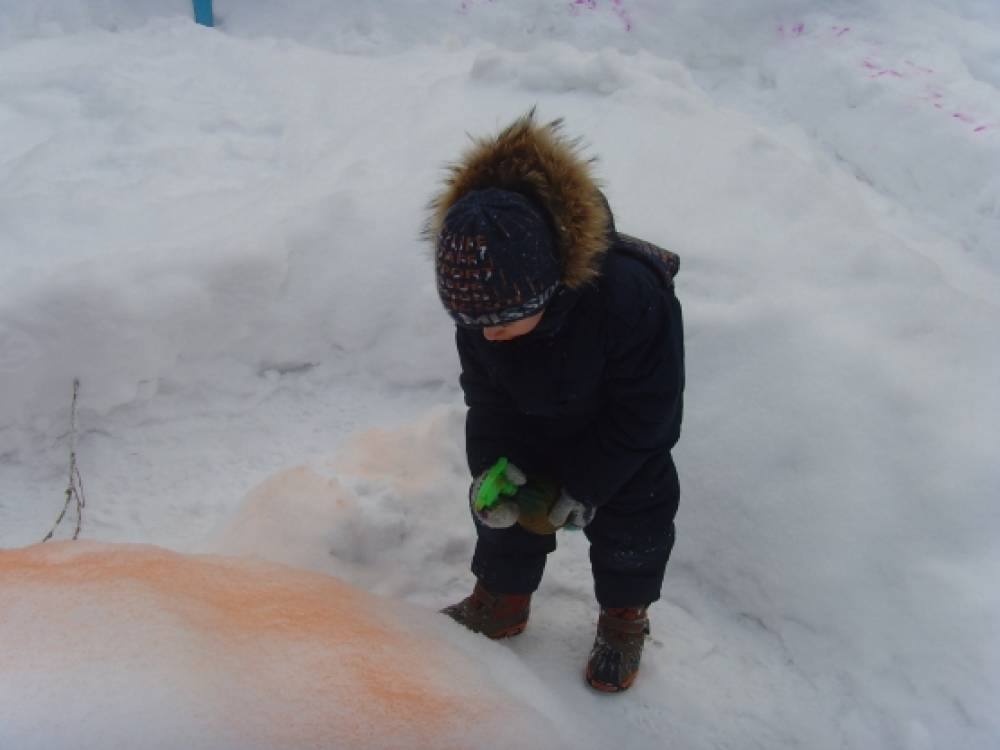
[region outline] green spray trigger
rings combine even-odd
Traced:
[[[475,510],[480,511],[491,508],[499,502],[502,496],[510,497],[516,494],[518,490],[518,486],[505,477],[509,461],[506,457],[500,457],[497,461],[488,471],[480,484],[475,496]]]

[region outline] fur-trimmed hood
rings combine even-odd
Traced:
[[[579,140],[568,139],[561,134],[561,119],[542,125],[536,124],[533,109],[493,137],[477,138],[459,161],[449,166],[443,190],[430,202],[431,215],[424,230],[425,238],[436,243],[448,211],[461,197],[472,191],[485,188],[497,188],[522,193],[537,203],[552,220],[562,272],[562,284],[569,289],[579,289],[599,276],[603,256],[607,251],[613,236],[613,223],[608,204],[590,170],[593,160],[581,157]]]

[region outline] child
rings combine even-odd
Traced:
[[[467,627],[494,639],[514,635],[526,627],[531,595],[539,585],[547,555],[556,548],[555,527],[585,527],[600,614],[585,677],[593,688],[610,692],[628,689],[637,674],[644,638],[649,631],[648,606],[658,598],[672,544],[680,487],[670,451],[679,438],[684,382],[682,317],[672,285],[679,259],[656,246],[617,232],[608,206],[576,144],[562,137],[560,121],[538,126],[531,111],[493,138],[480,139],[451,170],[444,189],[434,200],[426,234],[435,243],[437,283],[442,303],[454,320],[467,413],[466,438],[468,464],[474,480],[470,495],[478,539],[471,567],[477,581],[471,596],[442,611]],[[510,463],[504,472],[518,492],[493,507],[478,509],[477,497],[487,472],[503,457]],[[539,533],[537,518],[527,520],[525,508],[542,500],[548,533]]]

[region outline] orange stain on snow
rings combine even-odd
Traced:
[[[116,602],[139,590],[189,629],[209,634],[252,670],[257,659],[301,662],[309,679],[268,683],[266,668],[255,688],[274,715],[266,722],[275,744],[319,746],[333,736],[362,746],[379,741],[369,734],[375,726],[398,738],[404,735],[416,746],[461,747],[454,739],[460,732],[458,702],[464,699],[448,679],[447,658],[432,639],[409,634],[396,618],[379,612],[387,603],[328,576],[247,560],[177,554],[153,547],[68,542],[0,552],[0,591],[63,591],[85,596],[91,606],[107,607],[114,618]],[[74,619],[62,646],[72,660],[73,634],[88,625]],[[329,704],[331,712],[301,710],[303,705],[314,707]],[[51,614],[64,622],[73,613],[56,612]],[[135,626],[143,627],[141,614]]]

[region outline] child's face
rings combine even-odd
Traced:
[[[530,317],[504,325],[494,326],[490,326],[483,329],[483,335],[487,340],[496,342],[501,341],[507,341],[528,334],[537,327],[543,315],[544,311],[536,314]]]

